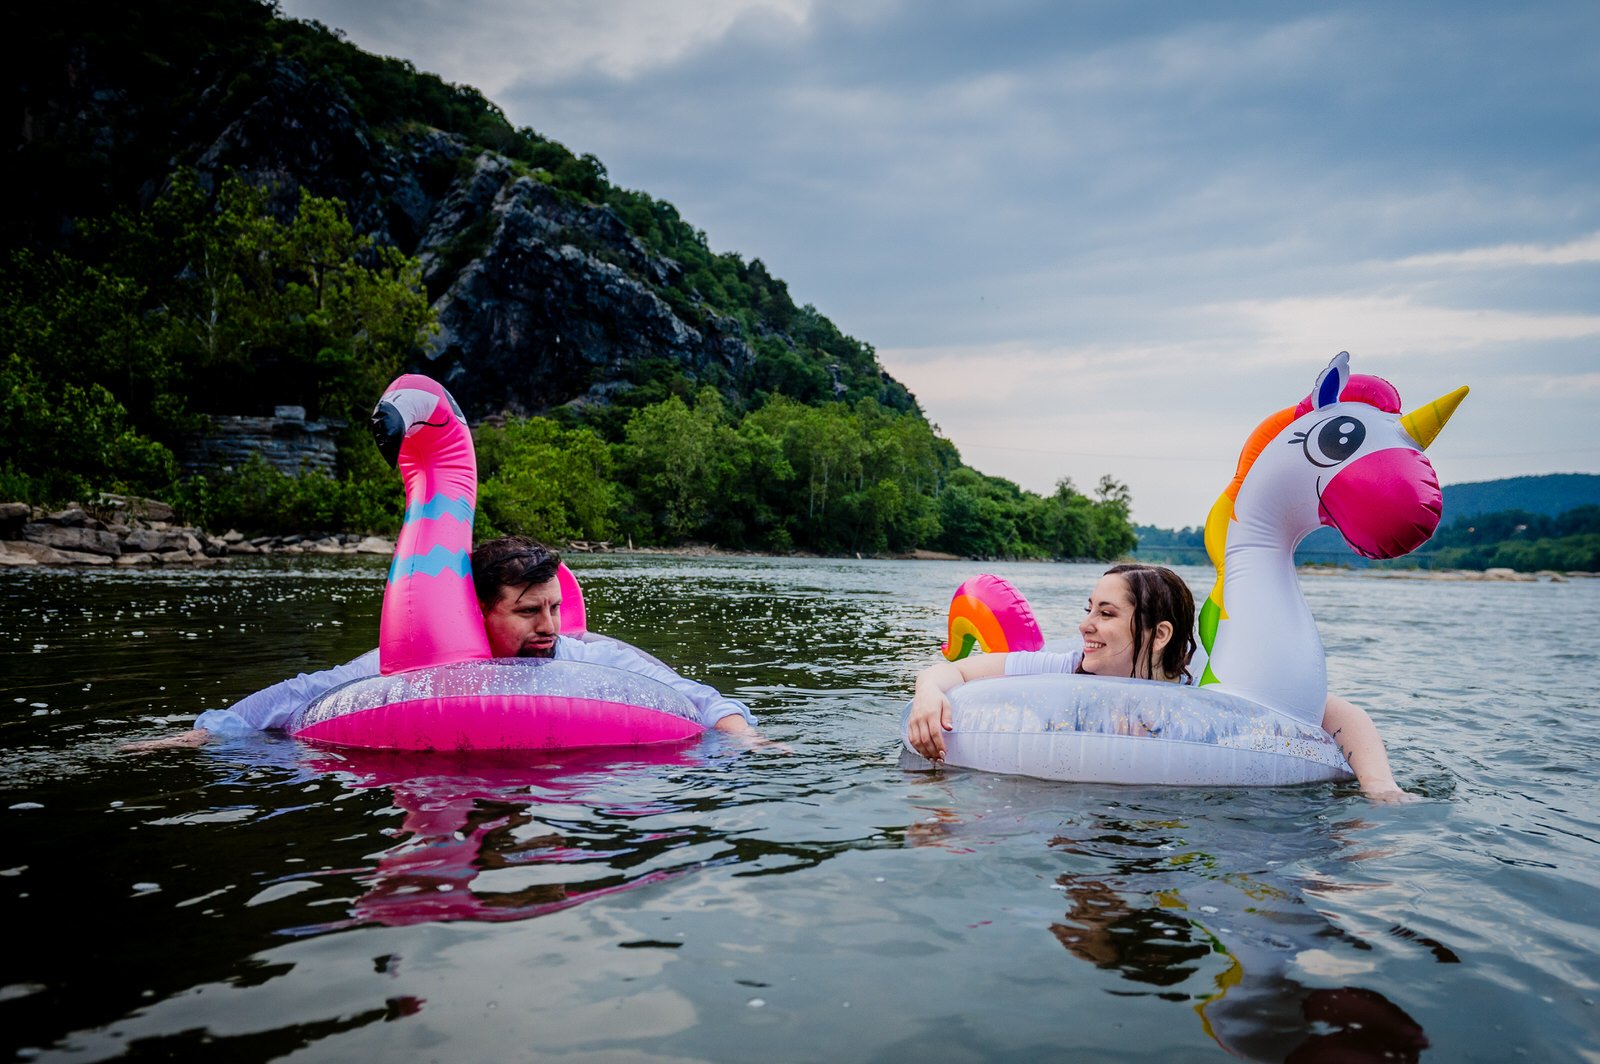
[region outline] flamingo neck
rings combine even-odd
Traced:
[[[428,445],[404,449],[399,460],[405,484],[406,510],[389,574],[380,626],[380,671],[386,674],[490,656],[471,576],[470,557],[476,497],[476,462],[467,427],[456,423],[423,441]]]

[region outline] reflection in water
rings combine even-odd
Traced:
[[[1358,986],[1309,987],[1295,975],[1326,955],[1325,946],[1337,944],[1368,952],[1373,946],[1330,921],[1306,902],[1306,885],[1268,871],[1246,874],[1237,870],[1239,862],[1187,849],[1182,821],[1139,821],[1102,813],[1068,824],[1047,845],[1093,872],[1063,872],[1054,881],[1067,903],[1063,916],[1049,925],[1049,932],[1075,957],[1149,989],[1115,991],[1123,995],[1151,994],[1172,1001],[1191,1001],[1207,1035],[1227,1051],[1245,1059],[1268,1061],[1416,1061],[1429,1042],[1419,1023],[1378,991]],[[1266,831],[1239,838],[1240,853],[1257,853],[1261,868],[1292,861],[1313,838],[1297,832],[1277,841]],[[907,828],[910,843],[964,849],[959,818],[946,808]],[[1427,946],[1441,963],[1458,960],[1446,947],[1403,927],[1389,933]],[[1221,960],[1222,967],[1205,990],[1186,985]]]
[[[592,820],[578,833],[564,834],[544,821],[559,820],[562,804],[588,801],[598,779],[636,767],[687,766],[699,764],[682,744],[667,748],[632,748],[622,760],[615,752],[563,751],[560,763],[530,766],[493,753],[446,759],[439,755],[347,750],[307,752],[306,768],[345,777],[351,789],[387,788],[404,814],[399,843],[378,855],[376,866],[353,876],[365,889],[343,920],[296,929],[296,933],[315,933],[371,924],[399,926],[438,921],[502,922],[527,919],[566,909],[592,899],[675,878],[717,862],[685,861],[673,866],[637,872],[671,850],[700,841],[694,831],[638,831],[630,825],[636,818],[675,811],[667,802],[633,803],[605,811],[613,834],[597,838]],[[573,865],[570,876],[509,890],[492,888],[492,873],[544,865]],[[597,880],[584,875],[584,866],[601,864],[610,874]]]

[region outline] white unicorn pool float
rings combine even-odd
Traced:
[[[1294,547],[1322,524],[1336,529],[1354,550],[1369,558],[1396,558],[1429,539],[1440,521],[1442,497],[1434,470],[1423,453],[1468,392],[1465,386],[1402,416],[1397,389],[1379,377],[1349,374],[1349,355],[1341,351],[1319,375],[1309,397],[1263,420],[1244,444],[1234,478],[1215,503],[1205,525],[1205,544],[1218,575],[1199,615],[1199,637],[1207,656],[1198,686],[1077,674],[1018,675],[971,681],[948,692],[953,730],[945,734],[946,764],[1083,783],[1280,785],[1354,778],[1333,739],[1320,727],[1328,688],[1323,645],[1294,571]],[[977,644],[987,650],[1038,650],[1042,640],[1025,603],[1004,581],[980,577],[961,586],[952,602],[946,655],[954,659]],[[910,757],[921,760],[907,742],[908,703],[900,731]]]

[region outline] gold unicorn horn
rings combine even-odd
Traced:
[[[1469,387],[1463,386],[1402,416],[1399,420],[1400,425],[1419,445],[1422,450],[1426,451],[1469,392]]]

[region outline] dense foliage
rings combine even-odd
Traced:
[[[688,402],[674,395],[633,413],[621,442],[608,446],[591,428],[564,429],[550,419],[517,420],[476,430],[482,480],[479,532],[518,532],[549,540],[631,541],[637,544],[699,542],[735,549],[877,554],[931,549],[978,557],[1112,557],[1132,547],[1126,489],[1106,478],[1095,501],[1077,493],[1066,481],[1047,499],[962,467],[953,447],[915,414],[887,409],[871,399],[808,406],[777,395],[744,416],[734,416],[715,390],[706,388]]]
[[[305,195],[287,219],[273,214],[267,190],[229,180],[211,197],[181,170],[149,208],[85,227],[79,253],[16,251],[0,270],[0,324],[12,345],[0,370],[0,429],[14,444],[0,466],[0,486],[8,495],[43,503],[112,490],[164,497],[201,525],[271,532],[318,530],[392,531],[398,524],[400,492],[356,423],[343,443],[339,476],[289,476],[256,459],[237,469],[180,476],[176,455],[209,414],[253,409],[262,395],[294,398],[314,414],[336,416],[364,410],[432,328],[415,261],[354,233],[338,202]],[[567,415],[488,424],[477,429],[481,486],[480,533],[519,532],[554,541],[627,539],[641,544],[712,542],[729,548],[874,553],[935,549],[973,556],[1110,557],[1132,547],[1126,489],[1107,478],[1092,501],[1064,483],[1047,499],[963,467],[955,451],[916,411],[889,407],[872,398],[806,404],[774,390],[737,411],[711,386],[689,395],[681,379],[648,404],[624,408],[625,420]]]
[[[0,265],[0,325],[8,347],[0,370],[0,433],[11,443],[0,469],[8,495],[37,502],[81,497],[96,489],[186,498],[201,517],[217,512],[219,494],[197,483],[178,484],[177,454],[210,413],[257,412],[267,395],[337,417],[368,406],[431,328],[431,312],[420,289],[416,262],[354,233],[339,203],[304,194],[293,216],[282,221],[267,209],[265,190],[229,180],[214,198],[203,194],[189,173],[179,172],[147,211],[115,213],[106,223],[85,226],[78,252],[15,250]],[[369,447],[344,447],[347,490],[357,495],[377,462]],[[354,524],[371,508],[336,506]]]
[[[1459,518],[1440,530],[1425,548],[1414,557],[1417,563],[1426,567],[1471,569],[1506,568],[1526,572],[1546,570],[1600,572],[1600,505],[1579,506],[1555,517],[1521,510],[1508,510]]]
[[[1183,565],[1211,565],[1205,548],[1203,527],[1186,527],[1179,529],[1168,529],[1139,524],[1134,530],[1137,542],[1136,555],[1139,561],[1152,564]]]

